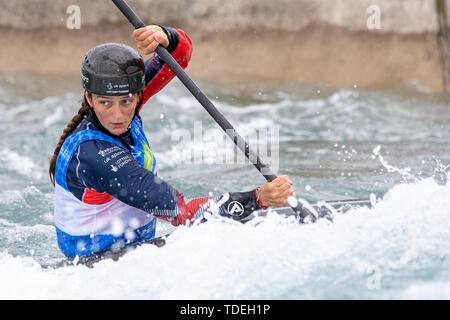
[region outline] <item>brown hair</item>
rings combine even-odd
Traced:
[[[82,104],[78,112],[71,120],[64,129],[62,134],[56,147],[53,155],[49,163],[49,171],[50,179],[53,185],[55,185],[55,173],[57,158],[59,154],[61,148],[65,140],[81,122],[85,116],[89,114],[90,107],[86,100],[87,99],[83,99]]]

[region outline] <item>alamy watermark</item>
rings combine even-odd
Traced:
[[[202,121],[194,121],[194,127],[190,130],[182,128],[173,131],[171,137],[171,142],[178,142],[171,149],[175,151],[178,158],[173,160],[185,164],[204,164],[229,165],[256,164],[258,159],[257,157],[273,171],[271,172],[277,172],[279,168],[279,128],[260,128],[254,129],[241,137],[236,131],[232,129],[224,131],[218,128],[210,128],[204,131]],[[268,173],[263,170],[263,174]]]
[[[366,21],[366,25],[369,30],[381,29],[381,8],[377,5],[374,4],[367,7],[366,12],[368,16]],[[66,27],[69,29],[81,29],[81,8],[77,5],[69,5],[66,10],[66,13],[70,16],[66,20]]]
[[[66,27],[71,30],[76,29],[81,29],[81,10],[79,6],[77,5],[69,5],[66,10],[66,12],[69,16],[66,21]]]
[[[381,10],[379,6],[377,5],[369,5],[371,6],[367,7],[366,13],[369,15],[366,21],[366,25],[369,30],[381,29]]]

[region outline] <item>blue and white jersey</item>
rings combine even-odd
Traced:
[[[146,241],[154,237],[156,224],[155,216],[150,212],[153,208],[159,213],[163,212],[171,216],[175,214],[176,195],[173,189],[157,180],[156,173],[156,162],[143,131],[140,119],[137,115],[132,122],[129,134],[135,142],[129,151],[120,140],[99,131],[86,118],[75,132],[67,138],[60,151],[57,162],[55,176],[55,224],[60,248],[66,256],[87,255],[110,247],[114,244],[118,247],[133,243]],[[161,205],[161,196],[167,195],[163,206],[168,210],[156,210],[153,199],[144,202],[142,198],[148,197],[146,190],[154,189],[156,185],[159,203]],[[141,183],[142,191],[127,187],[139,182],[142,177],[147,177],[147,183]],[[128,174],[136,170],[140,172],[135,180]]]

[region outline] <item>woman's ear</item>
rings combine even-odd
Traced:
[[[92,100],[92,95],[86,91],[85,92],[85,99],[89,106],[92,108],[93,105]]]

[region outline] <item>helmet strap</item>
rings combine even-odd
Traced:
[[[143,104],[144,99],[144,95],[143,91],[144,90],[140,91],[140,100],[137,105],[135,111],[135,115],[138,115],[141,107]]]

